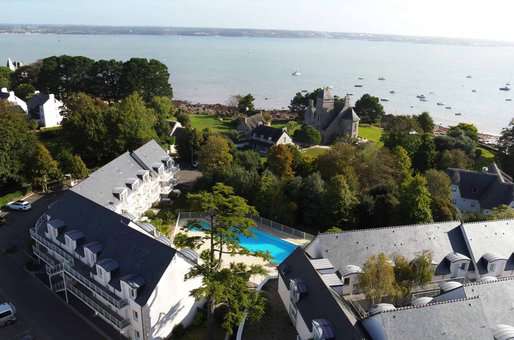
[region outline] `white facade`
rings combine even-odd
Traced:
[[[26,102],[19,98],[15,95],[14,91],[9,91],[5,88],[1,88],[1,93],[8,96],[5,99],[6,101],[16,106],[18,106],[26,113],[28,113],[28,110]]]
[[[279,274],[278,279],[278,292],[281,299],[290,317],[291,321],[297,332],[298,336],[300,340],[305,340],[312,339],[313,336],[312,333],[307,326],[305,322],[291,298],[291,293],[288,289],[281,276]]]
[[[62,115],[62,111],[64,107],[63,103],[55,98],[54,94],[49,94],[49,98],[42,104],[37,106],[34,113],[39,117],[38,121],[41,126],[47,128],[51,127],[60,126],[63,118]]]
[[[160,339],[164,338],[170,334],[174,327],[181,323],[185,327],[189,326],[193,320],[197,308],[201,307],[202,302],[189,295],[190,291],[201,286],[202,282],[201,277],[194,278],[189,280],[184,280],[184,276],[191,270],[191,262],[178,253],[173,260],[162,277],[159,283],[150,297],[149,303],[144,309],[149,321],[150,331],[148,334],[148,339]],[[177,294],[177,292],[183,292],[183,294]]]

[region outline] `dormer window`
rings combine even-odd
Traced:
[[[292,303],[296,303],[300,300],[303,295],[307,293],[307,289],[305,283],[300,279],[293,279],[291,280],[290,281],[290,296]]]
[[[135,288],[130,288],[130,295],[131,299],[135,299],[137,297],[137,293]]]
[[[117,199],[121,201],[125,201],[127,197],[127,192],[126,188],[120,187],[118,187],[113,189],[113,196]]]
[[[139,187],[139,180],[135,178],[130,178],[126,180],[126,185],[130,190],[134,191],[138,189]]]

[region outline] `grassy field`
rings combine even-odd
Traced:
[[[322,155],[329,151],[329,149],[325,148],[320,148],[314,147],[316,148],[310,148],[306,150],[302,151],[302,153],[306,156],[313,158],[317,158]]]
[[[226,132],[233,129],[232,122],[230,119],[221,120],[221,119],[211,115],[190,115],[192,127],[201,130],[208,128],[216,132]]]
[[[382,144],[380,140],[382,133],[382,129],[378,127],[372,125],[366,124],[360,124],[359,129],[359,137],[364,138],[366,138],[368,141],[377,143]]]

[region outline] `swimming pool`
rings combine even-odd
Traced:
[[[252,233],[254,237],[247,237],[243,235],[239,236],[240,246],[245,249],[254,252],[259,251],[266,252],[266,251],[270,253],[272,258],[272,263],[278,265],[289,255],[294,251],[297,246],[289,242],[283,240],[269,233],[267,233],[255,227],[248,228]],[[198,228],[192,228],[193,230]],[[205,224],[206,228],[207,224]]]

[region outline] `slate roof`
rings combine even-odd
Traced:
[[[444,274],[446,270],[445,256],[455,252],[470,257],[460,228],[460,221],[392,227],[373,229],[366,229],[351,231],[345,231],[341,233],[321,233],[305,248],[311,257],[327,257],[339,271],[343,272],[348,265],[354,265],[362,267],[370,256],[382,253],[388,256],[401,255],[411,260],[425,250],[432,251],[432,261],[440,267],[436,269],[436,274]]]
[[[261,125],[264,125],[264,121],[263,117],[261,113],[257,113],[248,117],[244,117],[240,119],[240,124],[244,125],[246,129],[252,130]]]
[[[451,179],[453,184],[458,186],[461,196],[466,199],[478,200],[482,209],[491,209],[503,204],[510,204],[514,199],[514,184],[510,182],[509,178],[505,177],[495,164],[493,168],[485,172],[474,171],[462,169],[452,168],[448,169],[448,174]]]
[[[510,267],[509,261],[512,262],[512,255],[514,252],[514,220],[501,220],[497,221],[485,221],[481,222],[465,223],[462,228],[467,238],[471,255],[478,264],[480,270],[483,263],[483,257],[490,258],[490,255],[494,255],[508,260],[507,266]]]
[[[421,306],[401,308],[394,310],[376,314],[362,321],[363,326],[365,327],[372,339],[413,339],[420,340],[493,339],[493,330],[489,327],[482,303],[478,298],[471,298],[425,305]]]
[[[281,263],[278,268],[279,274],[288,288],[290,279],[301,279],[307,291],[301,298],[297,304],[299,312],[310,331],[312,331],[312,320],[325,319],[329,321],[333,328],[335,335],[335,340],[363,339],[364,337],[358,323],[352,323],[349,319],[354,317],[349,310],[339,302],[323,281],[311,262],[308,256],[300,246]]]
[[[352,122],[356,122],[361,121],[359,117],[355,112],[352,106],[351,105],[351,101],[350,96],[347,95],[344,100],[345,102],[340,114],[342,120],[351,120]]]
[[[27,105],[29,112],[38,107],[42,105],[48,101],[49,97],[49,94],[39,93],[30,98],[27,102]]]
[[[115,269],[113,263],[119,266],[111,276],[110,286],[119,287],[120,278],[129,275],[142,277],[144,285],[139,289],[136,301],[141,306],[145,305],[176,253],[176,250],[128,226],[130,220],[71,191],[66,191],[61,197],[49,207],[47,214],[53,219],[58,219],[64,221],[65,225],[64,231],[71,230],[80,230],[85,236],[85,247],[99,252],[96,260],[110,269]]]
[[[73,191],[103,206],[109,207],[117,203],[117,199],[113,195],[113,188],[127,188],[126,183],[127,179],[137,177],[138,171],[145,170],[151,170],[153,164],[162,162],[162,159],[169,156],[153,139],[133,152],[126,152],[94,172],[86,179],[71,189]]]
[[[259,138],[263,138],[267,140],[270,136],[271,138],[271,142],[276,143],[282,135],[285,132],[281,129],[277,128],[275,128],[263,125],[260,125],[252,131],[252,137],[253,139],[254,135]]]

